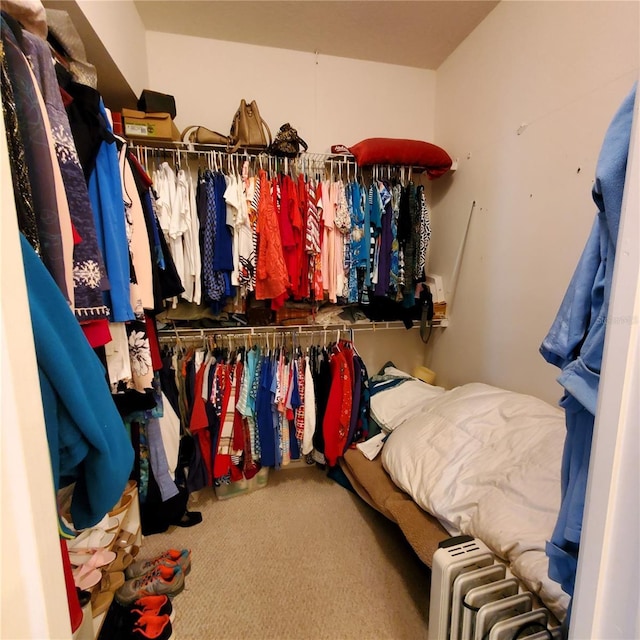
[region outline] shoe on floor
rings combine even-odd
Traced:
[[[126,606],[145,596],[154,595],[164,595],[173,596],[180,592],[184,587],[184,574],[177,564],[170,566],[159,564],[154,569],[139,577],[126,581],[123,586],[116,591],[115,597],[118,602]]]
[[[168,615],[161,616],[145,615],[139,618],[132,630],[130,636],[131,640],[137,639],[144,640],[171,640],[173,637],[173,632],[171,622]]]
[[[171,524],[177,526],[187,528],[198,524],[202,522],[203,518],[201,512],[194,512],[185,510],[184,514],[178,519],[171,522]]]
[[[189,549],[169,549],[159,555],[151,559],[137,561],[128,566],[125,573],[126,577],[130,579],[143,575],[160,564],[170,565],[173,563],[178,564],[185,575],[189,573],[191,565],[191,554]]]
[[[170,616],[170,620],[173,624],[175,617],[175,611],[170,599],[167,595],[154,595],[152,596],[145,596],[134,601],[129,610],[132,615],[139,617],[145,615],[154,615],[159,616],[166,615]]]

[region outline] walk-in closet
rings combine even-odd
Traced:
[[[261,2],[137,0],[2,0],[0,55],[2,64],[1,175],[2,537],[0,637],[9,639],[158,640],[474,639],[637,637],[638,563],[638,311],[640,286],[638,170],[640,3],[623,1],[567,2],[464,1],[456,2]]]

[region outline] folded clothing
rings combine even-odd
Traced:
[[[428,384],[392,366],[387,366],[380,375],[370,377],[370,388],[371,392],[370,407],[371,415],[375,421],[383,430],[390,432],[422,410],[424,406],[444,392],[444,388]]]

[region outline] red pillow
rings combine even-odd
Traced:
[[[428,176],[433,179],[439,177],[448,171],[452,164],[452,158],[441,148],[428,142],[405,139],[381,138],[368,138],[348,148],[360,166],[366,166],[376,164],[401,165],[426,168]]]

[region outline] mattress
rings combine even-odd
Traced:
[[[477,383],[459,387],[433,398],[395,428],[387,440],[381,454],[382,464],[393,482],[423,510],[436,517],[443,528],[451,535],[468,534],[481,539],[499,557],[508,562],[513,573],[561,620],[568,605],[568,598],[557,583],[548,578],[548,560],[544,548],[554,528],[560,503],[560,471],[565,432],[563,411],[536,398]]]

